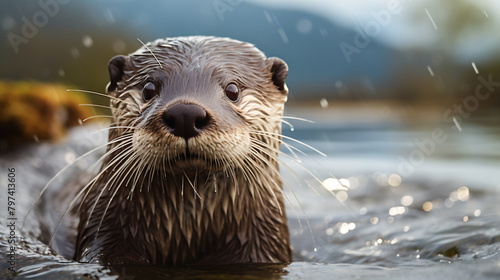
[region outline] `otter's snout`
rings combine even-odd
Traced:
[[[209,116],[205,110],[198,105],[181,103],[177,103],[164,111],[162,115],[163,121],[169,132],[175,135],[175,136],[182,137],[186,139],[197,136],[201,133],[203,129],[207,127],[209,122]]]

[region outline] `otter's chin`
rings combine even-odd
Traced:
[[[214,160],[212,159],[208,159],[194,155],[187,156],[184,154],[179,157],[170,160],[167,164],[172,172],[179,174],[191,174],[211,173],[209,172],[216,173],[222,171],[227,168],[221,161]]]
[[[216,171],[215,169],[222,169],[219,167],[215,166],[210,162],[203,159],[197,158],[193,159],[184,159],[176,160],[175,163],[176,167],[181,169],[184,170],[201,170]],[[214,170],[210,170],[210,169],[214,169]]]

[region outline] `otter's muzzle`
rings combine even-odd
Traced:
[[[163,121],[169,132],[176,136],[188,139],[192,137],[196,137],[198,135],[208,126],[209,122],[209,116],[205,110],[198,105],[181,103],[178,103],[170,107],[165,110],[162,115]]]

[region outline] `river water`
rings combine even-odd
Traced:
[[[127,279],[148,279],[156,277],[187,278],[303,279],[354,278],[387,279],[500,279],[500,122],[489,113],[455,122],[438,118],[406,118],[390,108],[375,109],[311,109],[288,109],[287,115],[307,118],[315,123],[286,118],[294,127],[283,125],[284,141],[300,150],[282,146],[282,173],[287,183],[284,187],[288,202],[287,211],[289,221],[294,262],[288,266],[274,265],[243,265],[202,268],[173,268],[130,266],[103,267],[99,265],[81,264],[51,253],[44,244],[32,237],[37,234],[39,214],[34,211],[27,220],[29,232],[20,233],[20,223],[40,189],[58,171],[81,154],[105,142],[105,132],[90,133],[100,127],[83,127],[73,130],[67,142],[54,144],[43,144],[3,157],[0,162],[1,196],[0,246],[3,261],[8,252],[7,204],[7,168],[16,168],[16,206],[16,274],[9,273],[7,259],[0,264],[0,277],[20,279],[29,278],[62,279],[74,278]],[[89,167],[100,153],[95,153],[79,163],[62,177],[69,177]],[[286,137],[292,137],[314,148],[303,145]],[[64,179],[54,181],[54,186],[61,183]]]

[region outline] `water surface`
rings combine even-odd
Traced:
[[[291,265],[241,265],[204,268],[183,267],[174,269],[158,267],[128,266],[105,267],[93,264],[81,264],[53,254],[43,243],[36,239],[38,212],[32,213],[30,232],[18,234],[16,274],[9,274],[5,269],[9,266],[2,260],[0,277],[62,279],[77,277],[109,279],[138,279],[159,277],[182,278],[209,278],[216,279],[237,277],[246,279],[355,278],[386,279],[500,279],[500,127],[497,120],[490,118],[464,121],[458,130],[454,123],[437,120],[410,120],[389,115],[381,117],[370,110],[347,111],[315,110],[287,110],[287,115],[307,117],[317,122],[312,123],[289,120],[294,126],[293,130],[284,124],[284,134],[306,143],[326,154],[326,157],[309,148],[290,140],[285,141],[301,150],[305,154],[283,147],[282,170],[287,183],[284,187],[288,200],[287,212],[289,220],[294,261]],[[16,167],[17,180],[17,218],[22,219],[40,190],[50,178],[67,164],[90,149],[105,142],[105,133],[90,134],[96,127],[85,127],[73,130],[67,142],[30,147],[1,159],[2,193],[6,193],[6,167]],[[54,181],[55,185],[91,166],[100,153],[96,153],[81,161],[60,180]],[[0,246],[4,253],[7,249],[6,211],[1,211]],[[432,145],[432,133],[438,127],[446,136],[446,140]],[[7,200],[1,195],[2,206]]]

